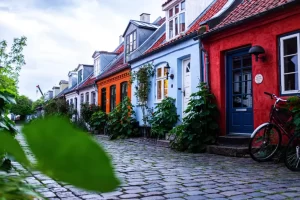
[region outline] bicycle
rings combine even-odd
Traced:
[[[281,145],[282,139],[283,134],[287,136],[290,139],[293,135],[292,133],[294,129],[292,121],[293,120],[292,113],[289,109],[283,108],[278,105],[281,103],[285,103],[289,101],[282,99],[273,94],[267,92],[263,92],[267,95],[271,97],[271,99],[276,99],[275,104],[271,106],[269,121],[258,126],[251,135],[249,146],[249,152],[252,159],[259,162],[267,161],[271,160]]]
[[[297,133],[291,138],[287,146],[284,159],[286,167],[292,171],[300,171],[300,133]]]

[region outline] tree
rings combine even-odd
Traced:
[[[22,120],[23,119],[24,119],[26,115],[28,115],[32,114],[32,101],[27,97],[23,95],[16,97],[16,104],[13,104],[11,110],[11,112],[17,115],[20,115]]]
[[[32,103],[32,108],[33,112],[38,108],[44,105],[45,101],[44,102],[44,98],[42,95],[42,97],[38,99]]]
[[[14,122],[10,120],[7,116],[12,105],[16,103],[15,98],[18,94],[17,87],[18,80],[21,67],[25,64],[24,55],[22,54],[23,50],[26,45],[27,37],[15,38],[13,44],[9,52],[7,49],[7,42],[4,40],[0,41],[0,131],[4,130],[8,131],[11,135],[15,135],[16,131],[14,127]],[[2,166],[2,162],[4,159],[4,163],[11,163],[5,156],[5,152],[0,152],[0,169]]]

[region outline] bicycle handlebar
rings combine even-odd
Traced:
[[[289,100],[285,100],[278,97],[274,94],[268,93],[269,92],[264,92],[265,94],[271,97],[271,99],[275,98],[276,99],[276,103],[281,102],[289,102]]]

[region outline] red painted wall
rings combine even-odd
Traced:
[[[224,31],[203,40],[204,46],[209,53],[210,65],[210,72],[209,76],[210,80],[210,84],[212,91],[216,97],[218,106],[221,112],[220,120],[221,130],[221,135],[226,135],[226,108],[225,59],[225,53],[231,50],[238,49],[242,47],[254,45],[260,45],[265,49],[267,61],[263,62],[260,60],[256,63],[254,56],[252,60],[253,98],[254,122],[254,126],[255,128],[262,123],[268,120],[270,107],[274,101],[267,97],[263,92],[267,91],[271,93],[279,94],[279,80],[278,47],[278,36],[295,31],[300,31],[300,6],[295,7],[287,11],[283,11],[268,15],[259,20],[257,19],[249,23],[241,25],[239,27],[228,29]],[[259,85],[254,82],[255,74],[262,74],[264,78],[263,82]]]

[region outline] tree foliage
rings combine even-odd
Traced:
[[[13,104],[11,108],[11,112],[17,115],[20,115],[22,120],[25,116],[31,114],[32,114],[32,102],[27,96],[23,95],[16,97],[16,104]]]

